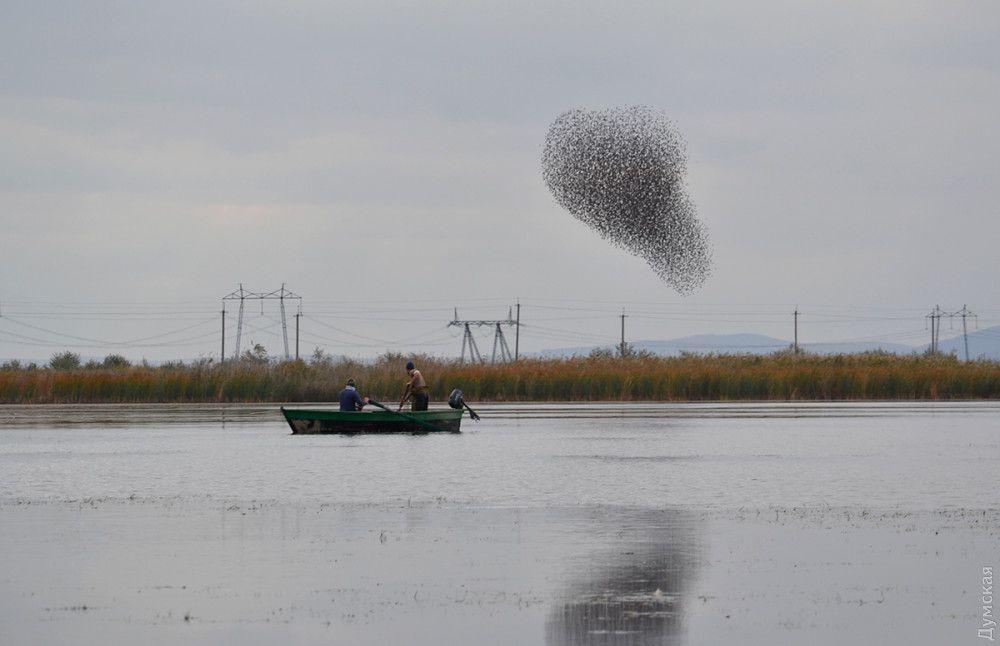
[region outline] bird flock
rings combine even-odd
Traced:
[[[662,280],[682,294],[690,293],[702,285],[709,276],[712,264],[711,247],[705,228],[698,219],[695,206],[685,191],[686,155],[684,142],[674,126],[662,112],[641,105],[600,110],[574,109],[559,115],[549,128],[545,141],[542,159],[543,178],[558,204],[609,242],[645,260]]]

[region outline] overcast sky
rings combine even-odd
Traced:
[[[194,357],[218,352],[220,298],[242,284],[254,292],[287,287],[303,297],[303,355],[319,344],[336,353],[370,355],[388,348],[457,354],[462,339],[444,326],[457,305],[461,317],[503,318],[516,298],[523,303],[522,350],[615,341],[623,306],[632,339],[663,339],[701,332],[756,332],[791,338],[791,309],[799,305],[808,341],[880,336],[914,344],[925,339],[923,315],[935,305],[976,310],[981,326],[1000,320],[996,285],[1000,156],[1000,4],[994,0],[959,2],[514,2],[46,3],[5,0],[0,9],[0,357],[46,358],[64,346],[91,357],[118,350],[132,358]],[[557,206],[541,180],[540,155],[547,127],[564,110],[640,104],[665,111],[688,142],[689,190],[714,246],[714,274],[695,295],[679,297],[641,260],[608,244]],[[257,306],[245,335],[280,353],[276,309]]]

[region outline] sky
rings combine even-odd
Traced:
[[[628,339],[670,339],[691,334],[751,332],[791,339],[793,310],[800,309],[800,341],[879,339],[916,344],[929,340],[925,316],[937,304],[951,313],[969,305],[980,327],[1000,323],[995,283],[1000,132],[1000,3],[994,2],[570,2],[5,2],[0,13],[0,359],[44,360],[65,348],[93,358],[112,353],[155,361],[215,356],[220,352],[222,297],[240,288],[267,293],[284,286],[301,297],[300,350],[369,357],[387,350],[458,356],[462,338],[451,318],[502,319],[521,302],[520,351],[617,342],[624,308]],[[689,192],[713,245],[713,276],[693,295],[679,296],[641,260],[609,244],[557,206],[541,179],[540,157],[547,128],[560,113],[574,108],[603,109],[633,104],[664,111],[687,141]],[[248,303],[241,343],[262,343],[272,355],[284,354],[277,303]],[[227,304],[227,354],[235,347],[236,312]],[[478,329],[480,350],[491,350],[492,329]],[[289,304],[287,321],[293,354],[296,304]]]

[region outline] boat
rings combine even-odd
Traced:
[[[417,433],[440,432],[459,433],[463,410],[451,408],[416,412],[391,412],[384,410],[352,412],[348,411],[292,408],[288,409],[281,407],[281,412],[291,428],[293,434],[348,434],[371,433]]]

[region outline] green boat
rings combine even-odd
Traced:
[[[383,411],[342,412],[338,410],[288,409],[281,407],[281,412],[291,428],[293,434],[348,434],[371,433],[415,433],[444,432],[459,433],[463,410],[450,408],[417,412],[405,412],[399,413]]]

